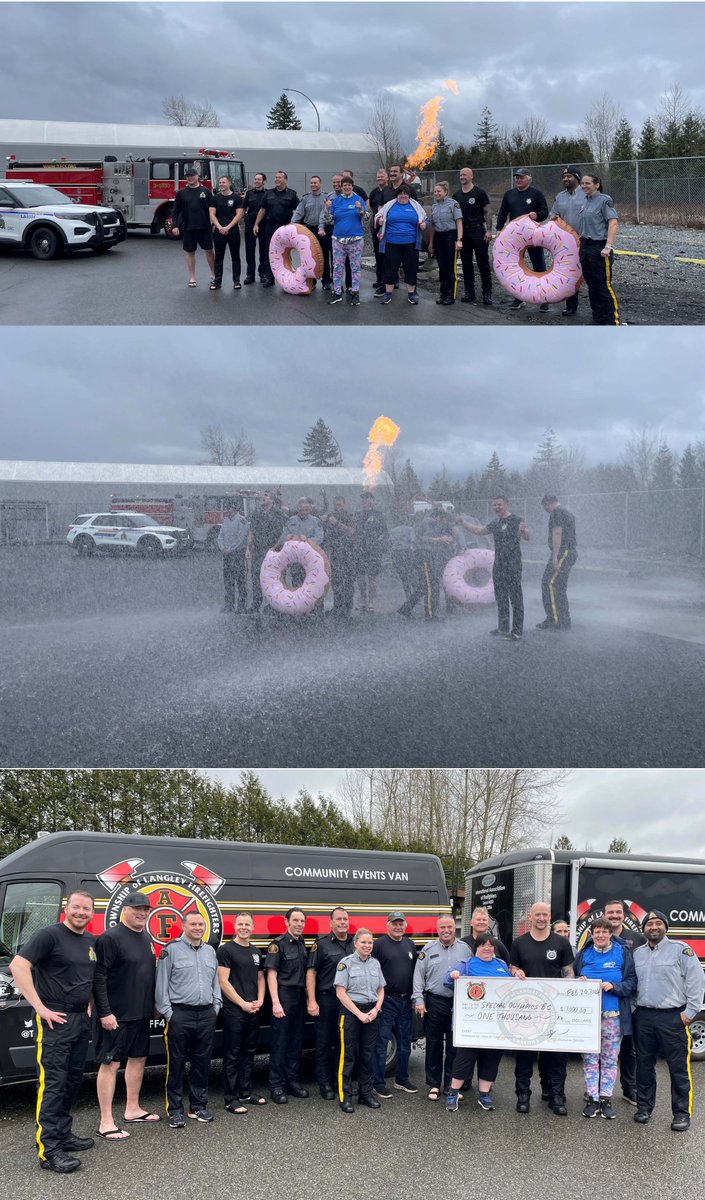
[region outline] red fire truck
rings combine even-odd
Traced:
[[[249,516],[256,505],[259,493],[252,490],[239,489],[228,494],[163,497],[157,498],[111,496],[110,512],[138,512],[153,517],[162,524],[189,529],[194,543],[204,545],[209,549],[215,549],[224,512],[235,500],[239,502],[245,515]]]
[[[203,180],[215,192],[219,176],[226,174],[231,177],[236,193],[246,188],[244,164],[226,151],[201,149],[189,155],[173,154],[121,161],[112,156],[99,160],[69,161],[62,159],[50,162],[18,160],[11,156],[7,163],[6,178],[17,176],[33,182],[49,184],[81,204],[106,205],[120,211],[129,228],[149,228],[151,234],[171,233],[173,204],[176,191],[186,185],[186,169],[195,165]]]

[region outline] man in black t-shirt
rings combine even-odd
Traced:
[[[568,939],[552,932],[550,925],[551,918],[550,905],[538,901],[531,908],[528,915],[529,931],[513,940],[510,955],[510,968],[514,977],[519,979],[544,978],[550,979],[573,978],[574,953]],[[565,1099],[565,1084],[567,1069],[567,1054],[553,1051],[546,1054],[544,1070],[550,1110],[560,1116],[567,1115]],[[528,1113],[530,1108],[531,1080],[537,1055],[535,1051],[517,1050],[515,1061],[515,1083],[518,1113]]]
[[[73,892],[67,898],[63,922],[45,928],[32,935],[11,961],[9,968],[18,990],[36,1012],[38,1087],[36,1109],[36,1139],[41,1167],[63,1174],[71,1173],[80,1166],[80,1160],[67,1152],[91,1149],[95,1143],[92,1138],[80,1138],[72,1132],[71,1109],[80,1089],[90,1037],[89,1011],[96,967],[95,937],[85,931],[94,915],[93,899],[87,892]]]
[[[281,538],[286,519],[279,496],[268,489],[262,493],[262,505],[250,515],[250,532],[248,546],[250,557],[252,592],[252,603],[251,612],[258,612],[262,606],[263,600],[260,578],[261,567],[267,552],[275,547]]]
[[[567,509],[563,508],[555,495],[547,494],[542,498],[542,506],[549,515],[548,540],[550,556],[542,578],[542,598],[546,616],[545,620],[537,625],[538,630],[566,630],[571,628],[571,619],[567,595],[568,577],[577,557],[575,518]]]
[[[526,215],[538,222],[544,222],[548,216],[548,204],[544,195],[540,190],[532,186],[532,177],[528,169],[520,168],[514,171],[514,187],[506,192],[502,199],[496,222],[496,232],[499,233],[507,222]],[[529,246],[526,251],[533,270],[537,272],[544,272],[546,268],[544,249],[539,246]],[[513,301],[512,307],[516,309],[523,307],[524,302],[518,298]],[[539,307],[541,311],[548,311],[549,303],[542,303]]]
[[[97,1091],[101,1114],[98,1133],[107,1140],[122,1140],[130,1135],[116,1126],[112,1110],[118,1070],[125,1066],[126,1101],[124,1119],[126,1123],[151,1123],[159,1120],[158,1114],[146,1111],[140,1104],[139,1095],[150,1046],[151,1020],[154,1014],[156,959],[152,940],[146,928],[150,910],[150,899],[142,892],[129,893],[122,907],[120,924],[100,935],[95,946],[98,960],[94,986],[96,1014],[95,1058],[100,1064],[97,1080]]]
[[[402,167],[398,164],[394,164],[389,167],[389,182],[382,190],[382,200],[384,204],[392,200],[396,200],[400,189],[403,185],[407,187],[412,198],[418,201],[420,194],[420,187],[415,184],[406,183]]]
[[[194,168],[186,170],[186,186],[176,192],[173,210],[173,235],[183,234],[182,247],[185,252],[189,276],[189,287],[196,288],[196,250],[198,245],[205,251],[212,278],[214,274],[215,261],[211,231],[210,205],[213,198],[210,188],[201,180],[199,172]]]
[[[476,906],[471,915],[471,925],[470,932],[461,939],[469,948],[474,955],[476,940],[481,934],[492,933],[490,917],[488,909],[483,906]],[[501,940],[497,939],[497,945],[495,952],[496,957],[501,958],[509,967],[510,961],[510,955],[508,949]]]
[[[260,239],[260,269],[262,273],[262,285],[266,287],[274,286],[274,279],[269,258],[269,244],[276,229],[291,223],[293,213],[300,201],[296,192],[288,186],[288,174],[282,170],[275,173],[275,187],[265,191],[253,230],[254,235]]]
[[[247,1113],[246,1103],[265,1104],[265,1097],[252,1095],[252,1078],[254,1059],[257,1047],[261,1010],[265,996],[264,956],[250,941],[254,926],[253,918],[249,913],[241,912],[235,918],[235,939],[221,944],[217,951],[219,981],[223,1000],[223,1078],[225,1109],[237,1115]]]
[[[463,517],[457,517],[458,523],[477,535],[493,534],[495,546],[495,557],[492,576],[498,612],[498,629],[490,631],[492,635],[500,636],[507,640],[518,641],[522,638],[524,613],[521,577],[522,573],[521,539],[529,540],[529,533],[524,520],[511,513],[507,498],[503,496],[494,498],[493,507],[497,517],[485,526],[476,526]],[[510,631],[510,604],[512,613],[512,625]]]
[[[246,261],[246,275],[244,280],[245,286],[254,283],[256,269],[261,281],[268,275],[268,267],[262,257],[262,245],[254,233],[254,227],[264,198],[267,175],[262,172],[257,172],[254,176],[253,187],[246,190],[244,197],[244,230]],[[259,253],[259,264],[255,264],[257,253]]]
[[[356,561],[355,550],[355,515],[348,512],[345,498],[337,495],[334,499],[334,509],[332,513],[326,513],[321,517],[325,530],[324,549],[328,555],[331,565],[333,597],[333,615],[344,620],[351,616],[354,596]]]
[[[213,228],[213,241],[215,249],[215,258],[214,279],[210,286],[210,290],[219,290],[222,285],[224,262],[226,248],[230,250],[234,290],[241,290],[240,278],[241,266],[239,225],[243,219],[245,210],[243,196],[233,190],[231,177],[225,175],[218,179],[218,193],[211,198],[209,213]]]
[[[473,268],[473,254],[476,260],[481,282],[483,305],[492,305],[492,277],[490,269],[488,246],[492,239],[491,224],[490,198],[485,190],[475,185],[473,169],[466,167],[461,169],[459,174],[461,187],[452,195],[460,207],[463,219],[462,246],[460,253],[465,291],[460,301],[467,303],[475,301],[475,280]]]
[[[375,295],[380,296],[384,295],[385,289],[383,279],[383,273],[384,253],[379,250],[379,235],[374,219],[384,203],[384,192],[389,182],[387,170],[379,169],[376,175],[376,185],[369,194],[368,201],[368,207],[372,217],[370,224],[370,230],[376,266]]]
[[[412,1029],[412,997],[414,968],[418,954],[416,946],[405,934],[407,923],[404,913],[396,909],[388,915],[387,933],[375,941],[372,954],[380,963],[386,982],[383,1006],[378,1019],[379,1031],[373,1058],[374,1093],[382,1099],[390,1098],[392,1094],[385,1081],[387,1047],[391,1033],[395,1032],[397,1040],[397,1057],[395,1077],[395,1089],[413,1093],[419,1090],[409,1084],[409,1065]]]
[[[341,1011],[341,1006],[336,993],[335,977],[340,960],[354,952],[354,938],[349,932],[350,921],[348,911],[339,905],[330,912],[330,932],[317,938],[309,952],[306,977],[308,1015],[316,1018],[316,1076],[323,1099],[335,1099],[336,1093],[334,1082],[336,1059],[333,1052],[339,1049],[338,1025]]]

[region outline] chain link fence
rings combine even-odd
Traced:
[[[604,191],[613,197],[622,220],[638,224],[668,225],[673,227],[705,229],[705,156],[699,157],[622,160],[599,165],[593,162],[572,164],[585,173],[598,175],[602,180]],[[493,212],[497,212],[504,192],[512,187],[514,166],[474,169],[475,183],[486,191],[491,199]],[[562,188],[562,173],[567,163],[530,166],[533,185],[543,191],[549,203]],[[424,195],[431,195],[437,181],[448,181],[452,192],[460,187],[459,170],[426,172],[421,175]]]

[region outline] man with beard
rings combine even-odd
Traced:
[[[643,935],[625,925],[625,906],[623,900],[612,900],[605,903],[603,915],[613,928],[613,939],[628,946],[633,955],[638,946],[644,945],[646,941]],[[636,1081],[636,1060],[633,1034],[627,1034],[622,1037],[619,1059],[620,1080],[624,1100],[633,1105],[637,1104]]]
[[[557,217],[561,219],[579,234],[580,224],[580,217],[585,206],[585,194],[580,186],[582,177],[580,170],[574,166],[569,166],[564,169],[562,178],[563,190],[557,194],[549,212],[550,220]],[[567,317],[576,315],[578,309],[579,293],[579,287],[572,297],[566,299],[561,315]]]

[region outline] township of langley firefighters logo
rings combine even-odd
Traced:
[[[223,931],[223,918],[215,897],[226,881],[200,864],[186,861],[180,863],[186,872],[170,871],[137,872],[144,862],[140,858],[115,864],[97,875],[98,880],[110,891],[105,917],[105,930],[115,928],[120,922],[123,905],[129,895],[139,891],[149,900],[150,910],[147,927],[157,954],[170,942],[181,935],[185,916],[196,911],[203,917],[206,927],[203,940],[216,946],[220,944]]]
[[[468,998],[474,1001],[479,1001],[485,998],[486,992],[485,985],[479,982],[468,984],[467,992]]]

